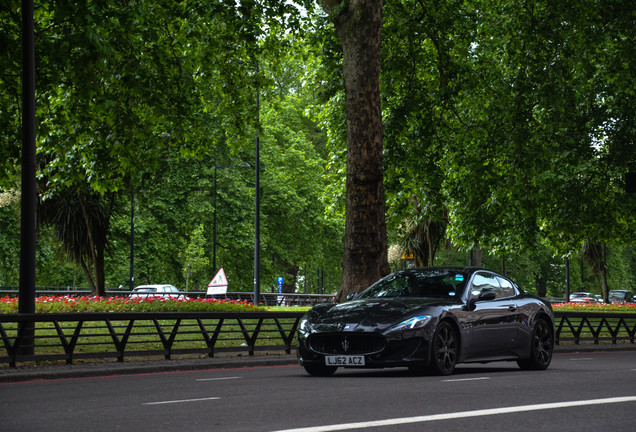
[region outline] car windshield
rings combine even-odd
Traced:
[[[439,298],[449,299],[450,298],[460,298],[463,292],[465,279],[467,278],[463,273],[451,270],[437,270],[433,271],[429,270],[413,270],[390,274],[376,282],[360,294],[357,298],[402,297]]]
[[[136,288],[135,287],[134,292],[155,292],[157,291],[156,288]]]

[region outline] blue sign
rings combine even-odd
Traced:
[[[282,289],[284,282],[284,277],[277,277],[277,282],[279,289],[279,293],[282,293]]]

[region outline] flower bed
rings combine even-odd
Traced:
[[[41,296],[36,298],[35,308],[37,313],[97,312],[179,312],[200,311],[223,312],[268,311],[270,307],[256,306],[246,300],[238,300],[203,298],[174,299],[164,298],[151,298],[106,297],[90,296],[77,297],[67,296]],[[18,313],[19,298],[2,297],[0,301],[0,314]]]
[[[554,311],[561,311],[566,312],[570,311],[587,312],[631,312],[636,313],[636,303],[611,303],[613,304],[597,303],[571,302],[554,303],[552,306]]]
[[[310,308],[295,307],[273,308],[261,306],[256,307],[250,302],[246,300],[239,300],[204,298],[172,299],[166,298],[140,298],[84,296],[80,297],[66,296],[41,296],[36,298],[36,313],[96,312],[172,312],[205,311],[231,312],[281,310],[306,310]],[[615,303],[611,304],[572,302],[552,303],[553,311],[618,312],[636,312],[636,303]],[[0,314],[9,314],[18,312],[19,299],[15,297],[1,297],[0,302]]]

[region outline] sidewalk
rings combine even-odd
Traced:
[[[177,371],[185,371],[219,369],[234,369],[252,367],[297,365],[296,354],[291,354],[264,352],[252,356],[244,355],[223,355],[212,358],[166,360],[159,358],[144,360],[133,360],[121,362],[111,359],[97,360],[89,362],[79,362],[69,365],[60,363],[41,365],[19,365],[15,368],[10,368],[5,365],[0,366],[0,383],[75,378],[153,373]],[[628,351],[636,351],[636,344],[621,344],[617,345],[605,344],[599,345],[585,344],[579,345],[555,346],[555,354],[585,352]]]

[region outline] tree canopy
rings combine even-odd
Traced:
[[[545,264],[554,256],[576,256],[584,245],[597,245],[629,281],[636,278],[628,269],[636,232],[636,197],[625,192],[625,173],[636,171],[635,122],[636,10],[629,2],[588,0],[520,1],[399,0],[381,7],[381,42],[365,37],[360,26],[347,26],[347,15],[368,2],[315,2],[221,1],[138,2],[125,6],[103,0],[35,2],[38,179],[42,218],[38,280],[47,286],[56,276],[40,263],[63,259],[57,248],[80,264],[91,256],[104,258],[104,278],[93,273],[97,286],[127,285],[130,190],[135,187],[138,280],[181,284],[188,245],[203,243],[202,271],[188,273],[191,285],[202,286],[211,263],[212,215],[217,212],[218,261],[241,288],[250,286],[253,231],[254,169],[214,167],[253,164],[255,135],[262,139],[263,259],[265,281],[283,274],[299,285],[326,269],[331,290],[339,286],[341,259],[354,235],[345,230],[346,180],[376,173],[385,196],[374,207],[382,217],[369,223],[356,244],[376,246],[372,273],[360,267],[350,275],[363,287],[386,267],[386,239],[419,250],[421,261],[431,262],[451,244],[463,251],[480,248],[523,269],[530,254]],[[20,3],[15,0],[0,3],[0,160],[2,256],[15,257],[15,206],[20,166]],[[348,115],[368,109],[361,98],[350,107],[353,85],[347,67],[361,68],[373,62],[354,63],[347,56],[364,44],[379,56],[378,106],[382,123],[357,133]],[[350,139],[376,143],[373,170],[346,143]],[[93,202],[110,219],[97,223],[61,216],[82,215],[80,203]],[[95,238],[92,249],[78,249],[70,238]],[[60,284],[70,284],[77,272],[60,269]],[[533,269],[538,285],[547,278],[538,264]],[[4,267],[0,274],[7,283],[16,275]],[[70,231],[81,223],[97,231]],[[216,169],[219,181],[214,192],[211,180]],[[262,100],[257,114],[256,94]],[[596,261],[592,268],[608,267]]]

